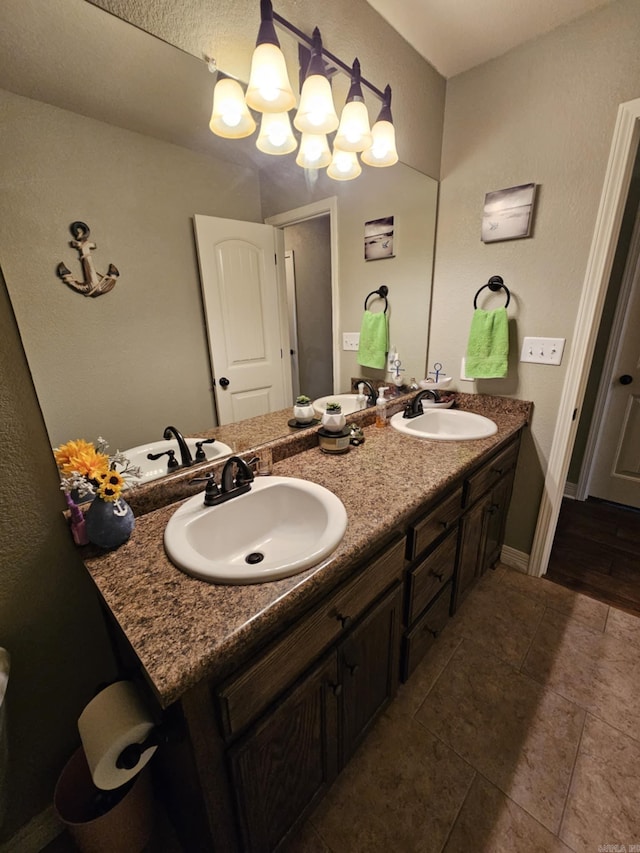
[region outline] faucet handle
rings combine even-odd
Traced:
[[[206,483],[204,495],[204,505],[209,506],[213,505],[214,500],[220,495],[220,488],[216,482],[214,473],[201,477],[196,478],[189,480],[190,484],[201,483]]]
[[[147,454],[147,459],[154,461],[159,459],[163,456],[168,455],[168,460],[167,467],[169,471],[180,466],[180,464],[175,457],[175,452],[172,448],[168,450],[156,454],[150,453]]]
[[[195,460],[200,461],[206,459],[206,454],[202,446],[205,444],[213,444],[216,440],[214,437],[209,439],[201,440],[195,442],[196,449]]]

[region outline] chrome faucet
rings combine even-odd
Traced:
[[[421,403],[423,399],[430,397],[435,402],[439,402],[441,398],[439,392],[434,389],[427,389],[418,392],[412,400],[404,409],[403,418],[414,418],[420,416],[423,412]]]
[[[194,462],[189,448],[183,436],[179,430],[173,426],[167,426],[164,431],[163,436],[165,440],[169,440],[172,436],[177,440],[181,458],[181,467],[190,467]]]

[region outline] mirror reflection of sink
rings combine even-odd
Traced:
[[[169,559],[186,573],[206,581],[230,584],[245,584],[266,582],[291,576],[319,563],[334,551],[343,538],[347,523],[346,509],[338,497],[321,485],[295,478],[271,476],[254,479],[251,490],[216,506],[204,507],[204,492],[183,503],[170,519],[165,529],[164,544]]]
[[[321,415],[325,412],[327,403],[332,402],[337,402],[341,404],[343,414],[347,415],[366,408],[366,397],[364,403],[358,400],[358,394],[344,394],[328,395],[317,399],[313,401],[313,406],[317,413]]]
[[[426,409],[423,414],[411,419],[403,418],[403,412],[399,412],[391,417],[390,422],[392,427],[401,432],[416,437],[437,440],[471,440],[489,437],[497,432],[497,425],[490,419],[472,412],[455,409]]]
[[[174,439],[151,442],[123,451],[132,466],[137,466],[141,468],[142,476],[137,480],[133,480],[132,484],[142,484],[166,475],[171,472],[167,469],[168,457],[164,456],[156,460],[150,460],[146,457],[149,453],[156,454],[171,449],[175,451],[175,458],[180,462],[180,454],[178,442]],[[206,461],[213,460],[232,453],[232,448],[217,440],[211,444],[204,444],[202,448],[206,456]],[[194,460],[197,451],[196,442],[202,440],[195,438],[184,438]]]

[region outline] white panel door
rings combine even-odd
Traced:
[[[291,403],[288,353],[284,349],[288,339],[282,327],[281,299],[276,258],[276,229],[269,225],[198,215],[194,215],[194,222],[204,306],[219,424],[225,424],[284,408]]]
[[[595,461],[589,488],[589,495],[607,500],[640,508],[640,276],[640,258],[635,258],[632,287],[626,309],[620,342],[606,402],[606,412],[597,446]]]

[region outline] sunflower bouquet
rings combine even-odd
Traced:
[[[54,449],[54,455],[61,477],[61,489],[67,494],[75,492],[80,500],[96,495],[108,502],[117,501],[121,496],[122,490],[130,484],[131,479],[141,477],[140,467],[132,466],[126,456],[118,451],[113,455],[109,455],[107,442],[100,436],[95,445],[82,439],[72,440]]]

